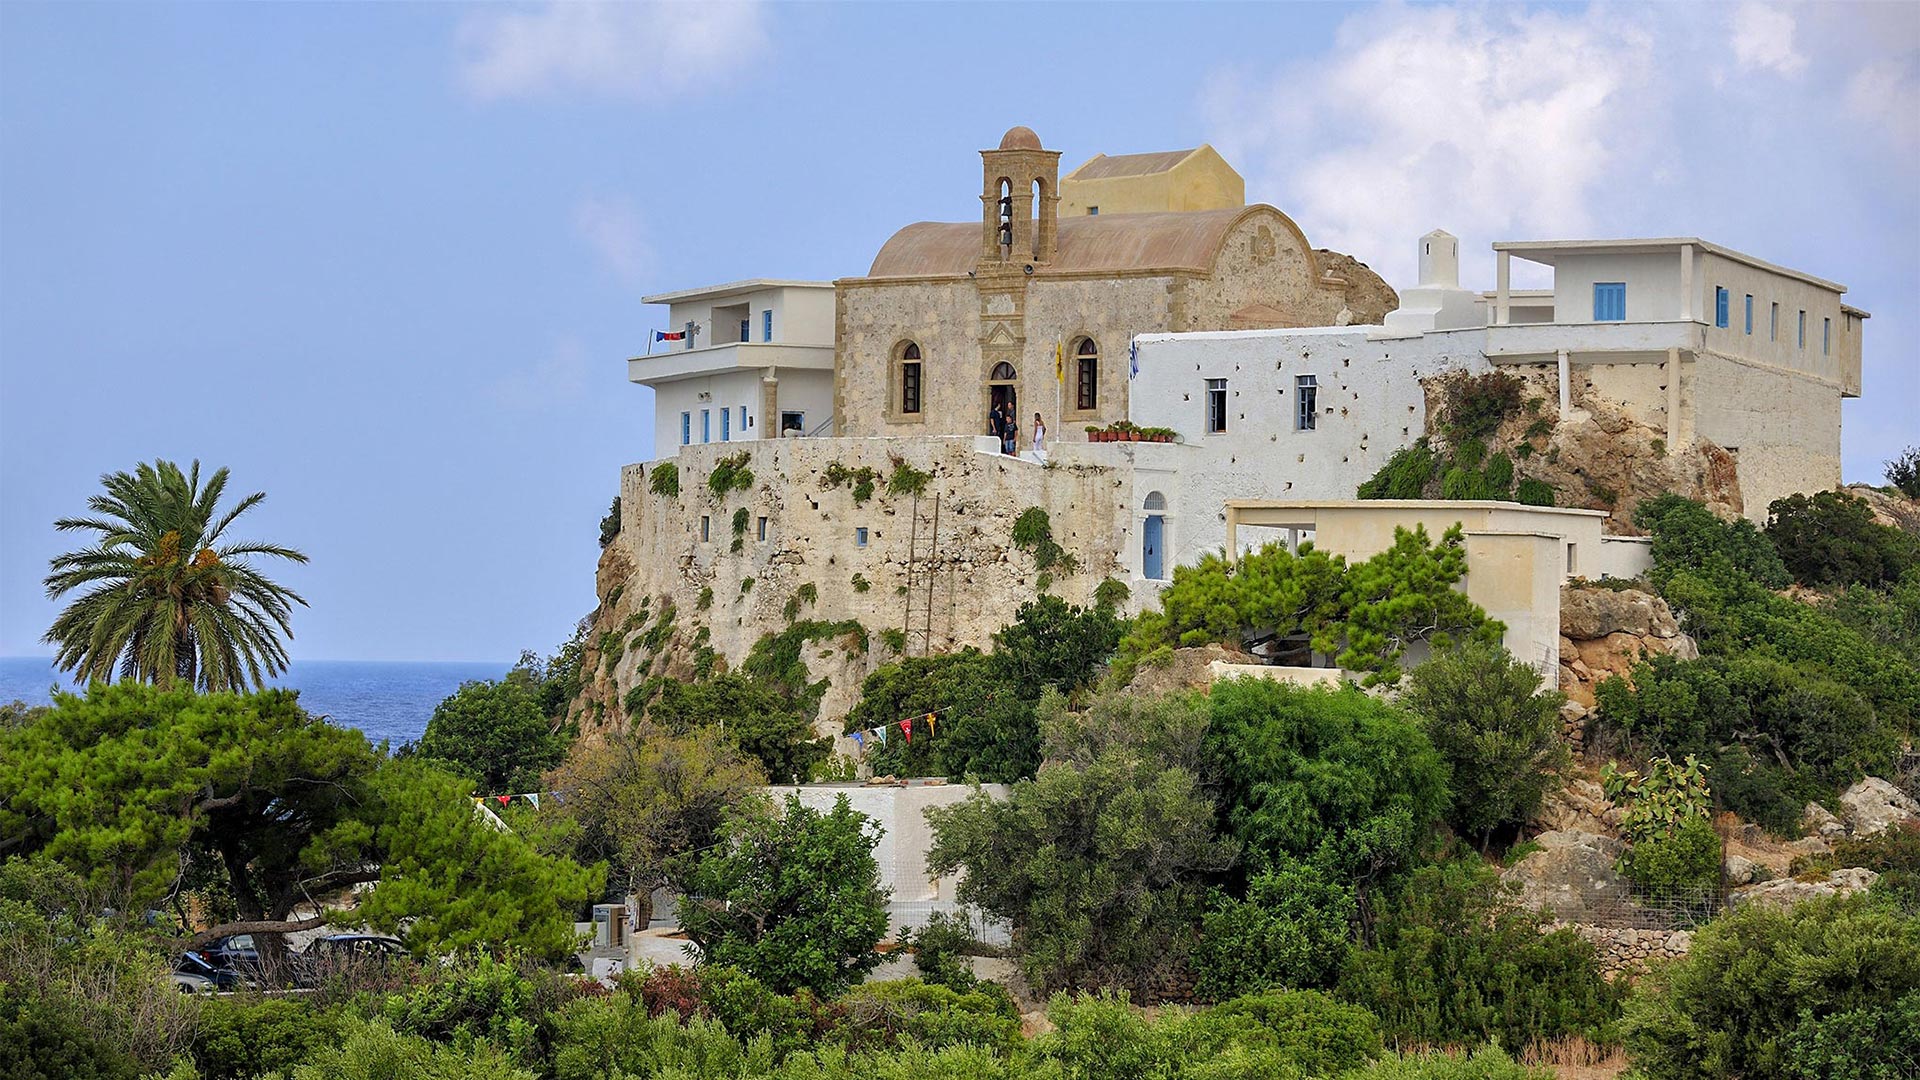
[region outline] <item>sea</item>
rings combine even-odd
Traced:
[[[331,722],[363,731],[374,742],[388,741],[392,749],[421,736],[435,706],[466,681],[500,679],[512,666],[511,662],[452,662],[300,660],[270,684],[298,690],[301,705],[310,713],[327,717]],[[51,689],[74,690],[71,678],[56,670],[47,657],[0,658],[0,703],[22,700],[30,704],[49,704]]]

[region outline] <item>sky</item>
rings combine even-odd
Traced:
[[[1212,144],[1246,175],[1249,200],[1277,204],[1320,246],[1350,252],[1402,287],[1412,281],[1414,237],[1439,226],[1461,236],[1463,284],[1491,288],[1494,240],[1694,235],[1850,286],[1849,302],[1866,309],[1865,396],[1844,406],[1844,477],[1878,483],[1883,464],[1920,432],[1920,5],[1154,5],[54,3],[0,2],[0,655],[39,655],[56,607],[40,586],[50,558],[72,544],[51,522],[83,511],[102,474],[158,457],[232,469],[232,491],[269,494],[234,532],[304,548],[312,562],[271,572],[305,596],[289,651],[297,659],[495,660],[559,645],[593,606],[598,527],[627,464],[651,447],[651,392],[626,382],[624,362],[665,319],[641,295],[750,277],[825,279],[862,273],[891,232],[912,221],[975,219],[981,149],[1015,123],[1033,127],[1069,168],[1091,156]]]

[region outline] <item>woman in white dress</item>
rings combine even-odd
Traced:
[[[1041,415],[1036,412],[1033,418],[1033,424],[1031,438],[1031,448],[1033,459],[1044,463],[1046,459],[1046,450],[1047,430]]]

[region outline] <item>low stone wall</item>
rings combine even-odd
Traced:
[[[1650,963],[1684,956],[1691,948],[1693,931],[1602,927],[1576,923],[1553,923],[1550,928],[1570,927],[1581,937],[1595,945],[1602,973],[1609,979],[1625,976],[1631,979],[1644,973]]]

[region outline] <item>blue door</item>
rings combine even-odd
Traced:
[[[1143,549],[1142,570],[1144,578],[1152,580],[1163,579],[1164,518],[1160,515],[1150,515],[1145,520],[1143,536]]]

